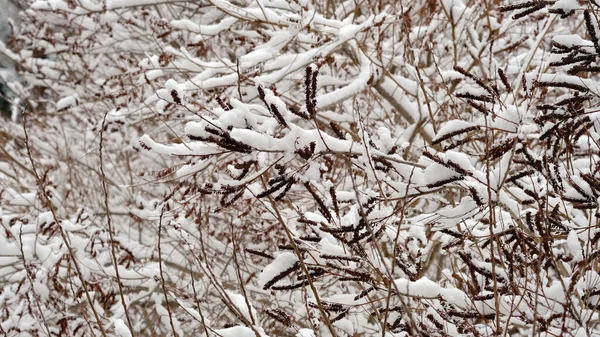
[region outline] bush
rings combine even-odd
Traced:
[[[41,0],[27,4],[10,47],[0,45],[0,52],[15,62],[22,81],[9,86],[24,104],[22,123],[3,122],[0,131],[1,210],[0,254],[0,331],[6,335],[129,336],[380,336],[599,335],[598,202],[600,187],[597,122],[599,41],[598,6],[594,1],[464,2],[460,0],[396,2],[270,1],[101,1]]]

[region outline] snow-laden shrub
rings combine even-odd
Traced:
[[[600,91],[596,76],[600,46],[597,16],[600,11],[594,1],[531,1],[517,4],[499,1],[323,2],[244,1],[91,1],[43,0],[27,3],[15,38],[0,51],[17,64],[22,83],[11,83],[10,89],[25,103],[22,123],[4,123],[0,130],[1,213],[0,254],[0,331],[8,335],[134,336],[138,335],[279,336],[380,336],[597,335],[599,274],[597,217],[600,183],[596,105]]]

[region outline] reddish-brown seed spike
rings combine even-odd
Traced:
[[[226,105],[220,97],[216,97],[216,100],[217,102],[223,110],[227,111],[230,110],[228,106],[229,105]]]
[[[295,251],[295,247],[289,244],[281,244],[277,246],[280,250]],[[297,250],[303,253],[309,251],[305,248],[298,247]]]
[[[270,316],[278,321],[288,327],[292,327],[292,317],[280,309],[268,309],[264,311]]]
[[[432,314],[428,314],[426,317],[437,329],[443,331],[444,329],[444,324],[438,321],[434,318]]]
[[[342,256],[326,254],[323,254],[319,256],[324,259],[336,260],[343,261],[347,261],[360,262],[360,259],[356,257],[348,256]]]
[[[466,77],[470,78],[475,81],[478,85],[484,89],[493,97],[500,95],[497,89],[498,88],[495,88],[491,87],[487,84],[480,78],[472,74],[463,68],[459,66],[454,66],[454,70],[460,73]]]
[[[330,223],[334,222],[329,211],[325,204],[318,194],[315,192],[313,188],[309,182],[304,183],[304,185],[307,190],[312,196],[313,198],[316,202],[318,207],[318,209],[323,216],[327,219],[329,223]]]
[[[272,260],[273,258],[274,260],[274,256],[266,252],[247,248],[246,247],[245,251],[251,254],[255,255]]]
[[[572,83],[560,82],[537,82],[537,86],[540,87],[559,87],[576,90],[582,92],[589,92],[589,89],[585,86]]]
[[[598,192],[600,192],[600,180],[589,174],[581,173],[580,171],[580,177],[594,190]]]
[[[470,188],[469,186],[469,190],[473,199],[478,206],[480,207],[484,206],[484,205],[477,192],[475,188],[471,186]]]
[[[594,45],[595,50],[598,56],[599,55],[600,57],[600,44],[598,38],[596,29],[588,9],[585,9],[583,15],[584,13],[584,19],[586,27],[587,30]]]
[[[268,189],[256,195],[257,198],[262,198],[272,194],[277,191],[283,188],[287,184],[287,180],[284,180],[279,183],[274,185]]]
[[[329,124],[332,130],[336,136],[340,139],[345,139],[345,135],[340,126],[337,122],[333,121],[332,120]]]
[[[348,233],[353,231],[355,227],[351,226],[342,226],[340,227],[325,227],[319,228],[323,231],[329,233]]]
[[[590,195],[577,184],[575,183],[571,177],[572,176],[567,176],[567,179],[569,183],[580,195],[584,197],[585,200],[583,201],[591,201],[594,199],[593,196]],[[566,201],[566,199],[568,197],[564,197]],[[578,202],[580,201],[576,201],[574,202]]]
[[[575,95],[575,96],[568,98],[567,98],[556,103],[556,106],[574,105],[579,106],[583,103],[593,98],[593,96],[591,95]]]
[[[503,70],[499,68],[498,71],[498,73],[502,82],[505,87],[509,92],[513,90],[512,89],[507,77]]]
[[[307,280],[303,280],[303,281],[292,284],[279,286],[272,286],[271,289],[274,290],[291,290],[301,288],[309,284]]]
[[[472,172],[470,172],[466,170],[461,167],[456,163],[450,160],[447,160],[446,162],[446,166],[453,170],[461,175],[471,176],[473,175]]]
[[[441,137],[435,139],[432,143],[434,145],[441,143],[441,142],[446,140],[471,131],[479,130],[481,126],[471,126],[466,128],[446,134]]]
[[[266,290],[270,288],[276,283],[284,278],[288,275],[297,270],[300,268],[300,264],[297,262],[296,264],[278,274],[264,285],[262,288]]]
[[[440,159],[438,158],[436,158],[438,157],[433,155],[433,154],[426,150],[424,150],[422,154],[426,157],[430,159],[436,161]]]
[[[427,188],[431,189],[435,188],[440,187],[447,184],[459,181],[464,180],[464,177],[462,176],[458,176],[456,177],[455,177],[439,181],[435,183],[429,184],[426,185]]]
[[[591,128],[594,127],[595,123],[595,121],[591,121],[589,122],[588,122],[580,128],[573,138],[572,143],[577,143],[578,139]]]
[[[517,140],[516,136],[515,138],[511,138],[501,142],[490,149],[487,154],[487,158],[491,160],[493,160],[501,157],[506,153],[512,149],[514,145]]]
[[[282,126],[287,128],[288,126],[284,118],[280,112],[275,104],[271,104],[270,106],[270,110],[273,114],[278,123]]]
[[[339,217],[339,208],[337,200],[337,196],[336,191],[334,186],[331,186],[329,190],[330,195],[332,200],[332,204],[334,208],[334,210],[337,216]]]
[[[259,94],[259,98],[264,101],[265,99],[265,92],[262,86],[260,85],[256,87],[258,88],[257,89]]]
[[[521,79],[522,89],[525,94],[529,93],[528,92],[528,88],[527,83],[526,76],[522,76]]]
[[[375,290],[375,288],[374,287],[370,287],[364,290],[356,296],[354,297],[354,301],[356,301],[366,296],[371,292]]]
[[[521,9],[525,9],[530,7],[535,6],[535,2],[531,1],[526,1],[528,2],[519,3],[510,5],[502,6],[499,7],[500,12],[505,12],[517,10]]]
[[[595,233],[591,240],[592,245],[593,244],[596,244],[600,239],[600,231],[599,231]],[[600,218],[600,214],[597,213],[596,216],[596,218]],[[600,252],[600,251],[596,251],[596,252]]]
[[[572,206],[573,208],[578,209],[584,210],[589,209],[594,209],[598,208],[598,203],[594,202],[589,202],[591,203],[585,203],[575,204],[575,202]]]
[[[528,176],[534,174],[534,171],[532,170],[526,170],[521,172],[520,172],[509,177],[504,181],[507,183],[512,183],[526,176]]]
[[[319,243],[322,239],[323,238],[317,235],[305,235],[300,237],[300,239],[304,241],[315,242]]]
[[[516,20],[526,16],[534,13],[542,9],[546,6],[545,3],[541,2],[536,5],[523,11],[512,16],[513,20]]]
[[[306,67],[305,82],[305,104],[308,112],[309,118],[313,116],[312,101],[312,68],[310,65]]]
[[[290,177],[285,174],[283,174],[281,175],[276,177],[269,180],[268,183],[269,186],[273,186],[273,185],[289,178]]]
[[[454,95],[459,98],[469,99],[479,101],[491,103],[495,102],[493,101],[495,100],[491,97],[487,96],[477,96],[470,93],[458,93]]]
[[[276,201],[278,201],[283,199],[289,190],[290,190],[294,183],[294,181],[295,180],[291,179],[290,180],[282,192],[273,199]]]
[[[343,318],[347,315],[348,311],[347,309],[340,314],[330,319],[330,322],[333,323]]]
[[[312,75],[311,88],[311,100],[314,107],[316,108],[316,97],[317,85],[317,81],[318,71],[314,71]]]

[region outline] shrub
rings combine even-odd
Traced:
[[[598,5],[593,1],[466,2],[460,1],[297,2],[257,1],[89,1],[45,0],[28,3],[9,48],[0,44],[0,50],[16,63],[22,83],[11,83],[11,90],[25,103],[22,123],[6,123],[0,128],[2,213],[0,278],[6,285],[0,292],[1,331],[8,335],[119,335],[296,336],[597,335],[598,331],[598,197],[600,192],[597,121]]]

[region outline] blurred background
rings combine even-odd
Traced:
[[[7,82],[16,78],[16,74],[14,70],[14,64],[1,51],[0,54],[0,114],[4,117],[8,117],[12,116],[11,103],[15,99],[7,85]],[[21,7],[18,0],[0,0],[0,42],[1,40],[0,50],[2,50],[9,43],[12,36],[14,22],[18,22],[18,12]]]

